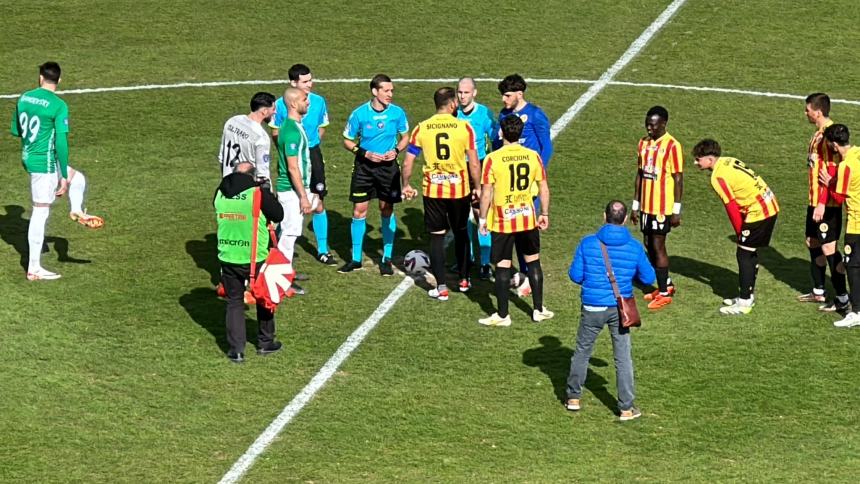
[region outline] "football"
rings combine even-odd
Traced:
[[[405,255],[404,262],[404,266],[407,272],[412,275],[423,275],[429,270],[430,264],[429,256],[424,252],[420,250],[412,250]]]

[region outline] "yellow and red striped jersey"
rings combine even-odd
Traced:
[[[807,157],[807,162],[809,170],[808,178],[809,182],[808,200],[809,206],[815,206],[822,200],[826,200],[826,206],[839,206],[840,204],[831,197],[827,196],[827,187],[821,186],[818,177],[820,172],[834,169],[839,162],[839,154],[830,148],[823,135],[825,129],[834,123],[831,119],[826,124],[815,132],[810,141],[808,146]]]
[[[741,161],[730,157],[720,157],[715,164],[711,176],[711,184],[725,205],[735,200],[746,223],[761,221],[779,213],[779,207],[776,197],[763,179]]]
[[[449,114],[437,114],[415,126],[410,139],[409,152],[417,156],[423,152],[424,160],[422,187],[424,197],[447,199],[457,199],[470,195],[471,191],[469,178],[468,161],[466,155],[466,150],[475,150],[475,137],[473,129],[467,121],[458,119]]]
[[[487,217],[489,230],[498,233],[512,233],[528,231],[536,228],[536,217],[531,186],[546,179],[546,173],[540,156],[537,152],[515,143],[506,145],[488,155],[484,160],[481,183],[485,185],[493,185],[493,200]]]
[[[849,149],[841,163],[838,164],[836,188],[835,192],[846,197],[844,202],[846,207],[847,214],[846,234],[860,234],[860,147],[854,146]]]
[[[683,173],[683,154],[681,145],[674,137],[667,133],[654,141],[646,137],[641,138],[638,145],[638,167],[641,171],[640,192],[640,210],[644,213],[656,215],[671,215],[673,207],[675,182],[672,174]]]

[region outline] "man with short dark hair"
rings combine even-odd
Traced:
[[[254,166],[250,161],[243,161],[234,166],[234,172],[223,178],[215,194],[213,202],[216,214],[217,227],[218,255],[221,265],[221,277],[228,301],[226,309],[226,329],[227,339],[230,347],[226,357],[235,363],[243,363],[246,341],[244,289],[249,278],[253,235],[256,230],[256,271],[259,272],[268,255],[269,247],[269,232],[266,224],[280,222],[283,217],[283,210],[272,192],[259,187],[255,179]],[[258,354],[265,355],[279,351],[283,345],[275,337],[274,315],[261,302],[257,302],[258,334]],[[257,225],[253,225],[255,192],[260,192],[260,213]]]
[[[612,342],[616,371],[619,417],[622,422],[642,416],[640,410],[634,406],[635,394],[634,371],[631,353],[630,330],[620,325],[616,296],[608,275],[608,270],[603,256],[604,246],[611,263],[612,269],[621,297],[632,297],[634,278],[644,284],[652,284],[655,279],[655,272],[650,263],[643,246],[633,238],[625,226],[627,219],[627,209],[621,201],[613,200],[607,204],[604,213],[604,224],[597,233],[584,237],[576,249],[569,271],[570,280],[582,287],[581,293],[582,305],[580,325],[577,334],[575,351],[571,358],[570,370],[567,382],[567,398],[565,405],[568,410],[577,411],[581,409],[581,398],[588,371],[588,364],[597,338],[604,326],[608,326]]]
[[[860,147],[850,145],[850,133],[847,126],[840,124],[833,124],[824,130],[824,137],[830,148],[838,154],[842,161],[838,165],[837,175],[833,178],[827,173],[819,173],[821,183],[825,186],[831,187],[833,196],[840,202],[844,202],[847,214],[847,218],[844,242],[844,263],[850,288],[850,303],[851,309],[843,319],[834,322],[835,327],[852,327],[860,325]]]
[[[765,181],[743,162],[735,158],[721,156],[721,148],[717,140],[705,139],[696,144],[693,150],[696,165],[703,170],[711,170],[711,186],[723,202],[737,238],[736,256],[739,270],[739,298],[723,300],[724,307],[720,307],[720,313],[726,315],[741,315],[750,313],[754,305],[754,291],[758,267],[758,256],[757,249],[768,246],[773,233],[779,210],[777,199]]]
[[[650,261],[657,274],[657,290],[644,295],[650,309],[659,309],[672,303],[675,289],[669,276],[669,259],[666,248],[666,238],[671,229],[680,225],[681,199],[683,192],[683,151],[681,145],[666,129],[669,118],[669,112],[662,106],[654,106],[647,111],[645,121],[646,136],[640,139],[638,145],[638,167],[635,178],[634,196],[631,209],[631,222],[639,224]]]
[[[308,95],[309,104],[307,113],[303,116],[301,121],[308,138],[311,163],[310,182],[310,192],[317,195],[318,201],[313,210],[312,221],[313,232],[317,242],[317,260],[325,265],[334,266],[337,262],[328,245],[328,220],[324,202],[328,189],[325,172],[325,163],[321,148],[322,139],[329,124],[329,117],[325,98],[312,91],[314,83],[313,76],[309,67],[303,64],[295,64],[288,69],[288,77],[291,87],[300,89]],[[276,108],[275,115],[270,125],[276,144],[280,132],[280,128],[289,114],[283,96],[276,101]]]
[[[18,98],[11,125],[11,134],[21,139],[22,162],[30,177],[32,205],[33,209],[28,230],[29,260],[26,278],[31,281],[60,279],[61,275],[44,269],[41,265],[41,255],[50,207],[56,198],[68,192],[70,206],[69,218],[89,228],[101,228],[104,224],[103,218],[88,214],[83,206],[86,183],[85,175],[68,165],[69,152],[68,147],[69,117],[68,106],[55,92],[61,79],[61,68],[57,62],[47,62],[39,66],[39,87],[24,93]]]
[[[270,156],[271,140],[262,125],[270,122],[275,111],[275,96],[267,92],[256,92],[250,100],[250,113],[233,116],[228,119],[223,128],[218,160],[222,169],[222,177],[227,176],[233,173],[236,165],[243,162],[252,163],[255,167],[255,172],[259,182],[268,185],[270,184]]]
[[[820,303],[819,309],[828,312],[835,311],[842,312],[850,307],[846,284],[846,278],[837,246],[837,242],[841,234],[842,216],[841,205],[826,186],[819,182],[819,175],[823,172],[835,177],[840,155],[824,140],[824,129],[834,124],[830,117],[830,100],[826,93],[814,93],[807,96],[805,103],[805,114],[808,121],[818,128],[809,141],[806,159],[807,163],[809,188],[805,231],[806,243],[810,256],[810,269],[813,285],[811,292],[797,296],[798,301]],[[831,281],[836,292],[836,296],[831,303],[826,304],[825,285],[826,268],[829,264],[831,273]]]
[[[479,193],[477,186],[480,176],[480,166],[476,152],[475,133],[470,123],[453,117],[457,110],[457,96],[454,88],[444,87],[437,90],[433,96],[437,114],[417,124],[412,133],[402,169],[402,182],[404,199],[413,199],[418,191],[411,187],[410,181],[414,160],[423,152],[424,162],[422,184],[425,226],[430,235],[430,257],[432,272],[436,280],[436,287],[427,292],[430,297],[443,301],[448,299],[449,293],[446,281],[445,247],[444,242],[445,234],[449,229],[453,231],[456,257],[459,276],[458,286],[459,292],[467,292],[471,287],[469,276],[469,240],[466,227],[473,199],[477,200]]]
[[[351,259],[337,270],[341,273],[349,273],[362,268],[361,260],[369,200],[378,198],[381,217],[381,229],[383,241],[383,255],[379,265],[381,276],[390,276],[394,274],[391,260],[396,229],[396,221],[393,214],[394,204],[401,202],[401,175],[397,160],[399,153],[405,149],[409,139],[407,135],[409,129],[406,115],[402,108],[392,103],[394,88],[392,80],[386,74],[377,74],[370,82],[371,99],[354,110],[351,114],[343,133],[345,149],[353,153],[355,157],[350,189],[350,199],[354,204],[351,228],[352,250]]]
[[[548,168],[553,152],[553,147],[551,133],[551,126],[548,118],[542,109],[525,99],[527,84],[524,78],[518,74],[508,75],[498,83],[498,90],[501,96],[504,107],[499,113],[499,124],[506,117],[512,115],[519,117],[524,124],[519,144],[535,151],[540,155],[544,169]],[[527,296],[531,291],[529,279],[518,274],[515,279],[522,279],[517,288],[517,294],[521,297]],[[541,210],[541,202],[535,185],[532,190],[536,212]],[[518,253],[518,259],[520,270],[527,274],[528,266],[522,254]],[[504,139],[500,134],[492,146],[497,149],[503,145]]]
[[[495,265],[495,288],[498,310],[494,314],[479,320],[479,324],[487,326],[510,326],[511,320],[508,310],[513,249],[524,256],[524,263],[528,268],[528,277],[532,288],[533,304],[532,321],[539,322],[552,318],[555,314],[546,308],[543,299],[543,274],[540,259],[540,230],[548,229],[550,193],[544,165],[539,154],[519,144],[524,124],[518,116],[509,116],[501,120],[500,126],[505,145],[487,156],[483,165],[479,226],[481,233],[492,232],[492,260]],[[538,213],[533,202],[532,188],[537,185],[542,209]]]

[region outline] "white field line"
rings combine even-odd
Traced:
[[[628,48],[616,62],[600,76],[598,80],[593,84],[587,90],[551,127],[551,134],[555,135],[564,129],[594,97],[598,95],[631,60],[636,57],[647,44],[662,28],[686,2],[686,0],[674,0]]]
[[[411,278],[406,277],[363,324],[357,329],[326,363],[311,381],[284,409],[222,478],[219,484],[230,484],[238,482],[286,426],[327,382],[339,367],[360,344],[369,333],[414,283]],[[675,0],[631,46],[620,59],[601,76],[601,80],[605,79],[601,88],[589,95],[591,90],[578,99],[572,108],[566,113],[564,122],[558,121],[551,127],[551,138],[555,138],[577,115],[585,106],[606,84],[612,77],[642,49],[647,42],[666,22],[671,16],[686,0]]]
[[[134,91],[191,88],[225,87],[247,85],[286,85],[289,81],[281,78],[272,80],[252,80],[197,82],[187,82],[168,84],[155,84],[62,90],[57,94],[85,94]],[[607,85],[615,86],[638,87],[734,94],[751,96],[801,100],[805,99],[805,95],[728,88],[622,81],[608,81]],[[527,78],[527,82],[531,84],[577,84],[594,85],[600,81],[594,80],[550,78]],[[400,83],[448,83],[457,82],[457,78],[398,78],[393,81]],[[356,84],[367,83],[369,79],[359,78],[334,78],[330,79],[315,79],[315,83],[334,84]],[[832,99],[830,103],[856,105],[860,106],[860,100]],[[0,95],[0,99],[16,99],[21,93]],[[498,82],[497,78],[475,78],[479,82]]]

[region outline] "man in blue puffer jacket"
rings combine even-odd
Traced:
[[[608,325],[611,335],[615,362],[620,420],[625,421],[637,418],[642,414],[634,405],[634,376],[629,329],[620,327],[617,304],[602,254],[601,242],[606,245],[620,293],[624,297],[632,297],[634,277],[647,286],[657,278],[641,243],[633,239],[625,225],[627,221],[627,208],[622,201],[613,200],[606,206],[604,217],[606,224],[596,233],[584,237],[577,248],[569,273],[571,281],[582,286],[582,314],[574,353],[567,382],[567,410],[580,410],[580,400],[587,373],[589,360],[596,340],[604,325]]]

